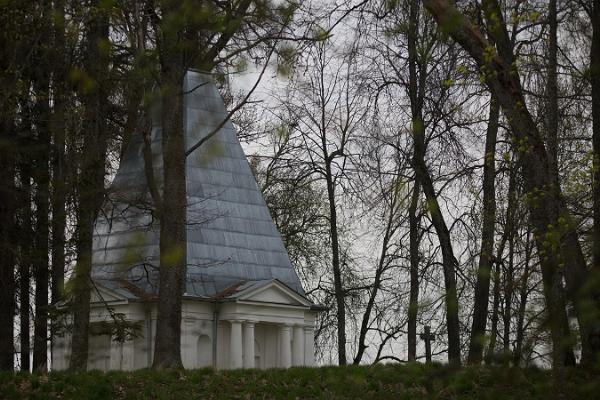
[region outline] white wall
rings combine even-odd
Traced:
[[[217,347],[217,368],[225,369],[230,367],[230,319],[255,321],[255,358],[258,368],[269,368],[280,367],[280,324],[314,324],[315,313],[304,308],[253,304],[232,303],[220,304]],[[124,343],[113,342],[107,335],[91,336],[88,368],[106,370],[111,369],[132,370],[150,367],[153,353],[153,346],[156,327],[156,307],[137,302],[129,303],[113,303],[114,311],[125,315],[127,320],[140,322],[141,330],[138,337]],[[212,303],[184,300],[182,307],[182,333],[181,344],[182,361],[185,369],[211,367],[213,362],[213,321],[215,307]],[[61,371],[69,367],[70,337],[66,336],[54,338],[53,345],[53,360],[52,369]],[[91,322],[110,321],[111,317],[104,304],[92,304]]]

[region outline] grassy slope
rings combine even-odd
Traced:
[[[295,368],[287,370],[214,371],[209,369],[179,372],[159,372],[144,370],[131,373],[122,372],[52,373],[46,375],[12,374],[0,373],[0,399],[201,399],[280,399],[332,399],[336,398],[395,399],[550,399],[555,397],[548,371],[492,368],[464,368],[456,370],[440,366],[417,365],[387,365],[351,367]],[[590,375],[578,370],[568,370],[565,385],[566,398],[579,399],[600,399],[600,377]]]

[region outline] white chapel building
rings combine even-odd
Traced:
[[[186,168],[188,206],[187,251],[187,274],[182,313],[181,357],[185,368],[264,368],[314,365],[314,329],[316,315],[322,308],[308,300],[253,175],[232,124],[228,120],[217,134],[188,156]],[[133,137],[113,182],[108,199],[96,223],[93,259],[93,288],[91,304],[88,369],[111,370],[135,370],[152,366],[157,309],[159,249],[159,221],[152,215],[144,168],[142,137]],[[228,115],[222,97],[208,75],[189,71],[185,78],[184,126],[188,148],[219,127]],[[126,321],[138,323],[138,334],[132,339],[120,342],[100,327],[112,321],[115,314],[123,315]],[[70,336],[66,335],[53,337],[52,370],[63,370],[69,366]],[[154,174],[160,186],[162,179],[161,129],[159,118],[153,118],[151,143]]]

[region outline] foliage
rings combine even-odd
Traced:
[[[215,371],[210,369],[184,371],[157,372],[149,370],[126,372],[51,373],[47,375],[0,373],[0,397],[15,399],[159,399],[199,398],[206,399],[263,398],[341,399],[348,398],[392,399],[545,399],[553,397],[551,373],[545,370],[492,367],[473,367],[458,369],[445,366],[416,364],[400,365],[388,365],[258,370]],[[567,370],[566,392],[570,399],[591,399],[600,389],[600,380],[581,369]]]

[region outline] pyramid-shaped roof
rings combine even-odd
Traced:
[[[277,279],[304,296],[303,290],[296,272],[292,266],[280,235],[272,219],[236,134],[233,124],[228,120],[217,134],[188,156],[186,166],[188,208],[187,249],[187,271],[186,296],[210,298],[232,286],[245,282]],[[143,140],[139,135],[132,139],[112,184],[109,199],[96,222],[93,258],[93,279],[107,286],[118,287],[152,296],[158,292],[159,238],[159,222],[153,215],[144,171]],[[186,74],[184,81],[185,99],[184,104],[185,138],[187,149],[216,129],[228,116],[222,97],[209,76],[191,71]],[[161,128],[158,118],[154,118],[151,137],[154,174],[160,186],[162,179]]]

